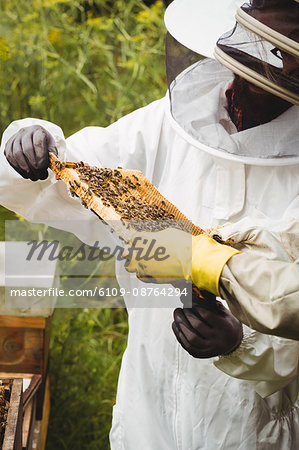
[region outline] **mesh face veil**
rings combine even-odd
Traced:
[[[166,65],[166,71],[168,87],[170,88],[171,84],[181,72],[194,63],[200,61],[203,57],[184,46],[180,43],[168,32],[166,35],[165,49]],[[171,94],[171,88],[170,91]]]
[[[219,38],[215,51],[215,57],[222,64],[251,83],[294,104],[299,106],[299,3],[294,0],[253,0],[250,4],[245,4],[237,10],[236,18],[237,22],[232,31],[226,33]]]
[[[244,4],[237,17],[244,16],[243,20],[239,18],[235,27],[235,15],[243,0],[210,0],[206,2],[195,0],[183,0],[174,0],[167,9],[165,21],[168,32],[166,40],[166,64],[170,103],[169,116],[171,123],[182,138],[204,151],[221,158],[258,165],[277,165],[299,163],[298,131],[299,109],[289,104],[299,104],[298,63],[298,3],[293,0],[254,0],[249,4]],[[232,84],[239,82],[234,101],[241,112],[241,132],[229,114],[229,94]],[[250,82],[275,95],[258,94],[258,89],[234,77],[234,72]],[[211,57],[217,41],[216,60]],[[282,2],[286,7],[278,7]],[[227,30],[233,30],[223,34]]]

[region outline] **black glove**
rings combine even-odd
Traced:
[[[30,179],[33,181],[46,179],[48,175],[47,169],[50,165],[49,156],[49,152],[54,152],[57,156],[57,151],[54,139],[49,132],[39,125],[33,125],[19,130],[16,134],[11,137],[6,144],[4,153],[9,163],[23,178]]]
[[[241,343],[243,336],[242,326],[241,322],[232,315],[229,310],[218,301],[214,295],[206,292],[202,292],[203,298],[192,296],[193,304],[192,308],[177,308],[174,312],[174,320],[172,328],[177,339],[184,349],[192,356],[196,358],[208,358],[220,355],[228,354],[235,350]]]

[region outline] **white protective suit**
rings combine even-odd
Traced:
[[[207,60],[198,66],[203,82],[202,89],[197,89],[198,100],[212,106],[207,116],[205,107],[195,110],[199,126],[205,130],[205,146],[189,135],[172,119],[168,96],[130,114],[107,128],[88,127],[68,138],[65,146],[62,132],[59,128],[46,122],[29,119],[12,123],[3,136],[0,170],[0,203],[28,219],[46,222],[50,219],[87,219],[86,229],[75,229],[71,222],[68,227],[84,240],[95,240],[96,218],[68,195],[62,182],[57,182],[52,178],[37,183],[22,179],[9,165],[3,155],[3,147],[8,138],[22,127],[38,123],[47,128],[57,141],[60,157],[73,161],[83,160],[93,165],[139,169],[172,202],[195,223],[206,229],[249,216],[254,221],[263,218],[268,224],[292,215],[298,200],[299,187],[298,166],[293,158],[282,157],[266,163],[257,157],[257,146],[270,153],[290,142],[298,144],[298,129],[294,126],[298,118],[298,108],[293,107],[269,124],[237,133],[225,108],[224,92],[232,79],[232,74],[214,61]],[[123,357],[110,439],[112,450],[200,450],[254,450],[288,450],[299,448],[299,427],[298,378],[299,342],[261,334],[248,328],[240,347],[232,355],[208,360],[194,359],[178,344],[171,328],[173,310],[169,308],[128,308],[129,318],[128,346]],[[214,151],[207,147],[210,124],[218,123],[226,138],[226,145],[235,147],[235,137],[241,150],[255,144],[255,163],[245,156],[241,159],[225,150]],[[142,285],[141,281],[127,278],[127,288]],[[120,284],[123,267],[117,266]],[[127,295],[124,300],[129,304],[132,299]],[[286,128],[290,121],[293,125],[287,132]]]

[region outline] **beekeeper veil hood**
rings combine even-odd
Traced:
[[[165,14],[165,24],[168,31],[166,42],[166,65],[170,99],[171,118],[175,121],[178,131],[191,142],[215,154],[221,152],[232,155],[237,155],[236,159],[244,160],[254,158],[267,164],[274,160],[285,157],[299,158],[298,115],[298,106],[290,107],[277,117],[267,123],[258,119],[259,108],[252,108],[249,114],[256,114],[256,123],[238,133],[228,114],[226,93],[236,74],[266,92],[260,101],[268,102],[269,109],[273,108],[270,94],[276,95],[277,101],[295,105],[299,105],[299,46],[298,42],[299,16],[299,3],[295,0],[251,0],[244,4],[244,0],[174,0],[168,7]]]
[[[239,0],[175,0],[168,8],[165,15],[165,24],[171,36],[167,36],[166,52],[167,74],[169,83],[183,69],[199,58],[199,55],[215,58],[222,64],[248,81],[294,104],[299,104],[299,3],[295,0],[253,0],[244,4]]]
[[[236,17],[237,22],[233,30],[227,32],[218,39],[215,51],[215,57],[227,67],[250,82],[294,104],[299,104],[299,4],[294,0],[253,0],[249,3],[245,3],[237,10]]]

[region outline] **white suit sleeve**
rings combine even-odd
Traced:
[[[3,134],[0,155],[0,204],[29,220],[44,223],[73,232],[82,240],[88,243],[94,242],[98,238],[100,222],[93,214],[83,208],[78,200],[71,198],[64,183],[56,180],[52,172],[47,180],[34,182],[22,178],[8,163],[3,153],[6,141],[21,128],[36,124],[40,124],[52,134],[56,142],[59,158],[63,160],[78,161],[83,160],[92,165],[111,167],[137,168],[149,174],[153,169],[165,110],[165,99],[161,99],[124,117],[106,128],[98,127],[87,127],[65,140],[62,130],[52,123],[35,119],[24,119],[12,123]],[[63,226],[58,222],[63,221]]]
[[[265,335],[244,327],[244,338],[239,348],[234,352],[229,355],[218,357],[214,362],[216,367],[231,376],[237,378],[251,381],[256,391],[262,398],[272,394],[287,385],[298,377],[299,361],[299,342],[281,338],[274,336]]]
[[[228,261],[222,272],[220,283],[220,295],[227,303],[232,313],[242,322],[248,326],[262,333],[272,334],[291,339],[299,340],[299,259],[294,262],[274,261],[256,256],[254,251],[236,255]]]
[[[239,242],[244,253],[233,257],[223,272],[223,278],[221,291],[234,311],[241,315],[249,325],[259,324],[263,331],[267,331],[267,327],[278,327],[280,319],[284,315],[284,326],[294,321],[288,333],[284,327],[288,337],[292,337],[292,329],[296,337],[296,321],[298,334],[298,320],[291,316],[291,309],[294,315],[296,298],[298,303],[298,262],[294,261],[294,250],[299,251],[299,247],[293,245],[298,237],[298,220],[287,220],[285,225],[277,225],[276,232],[271,232],[265,228],[251,228],[246,232],[232,235],[232,239]],[[268,396],[287,385],[298,377],[299,361],[299,342],[288,339],[262,334],[244,326],[244,338],[239,348],[232,354],[218,358],[214,363],[219,369],[233,377],[252,381],[255,389],[262,397]],[[234,224],[233,228],[238,229],[238,224]],[[228,298],[232,291],[232,297]]]

